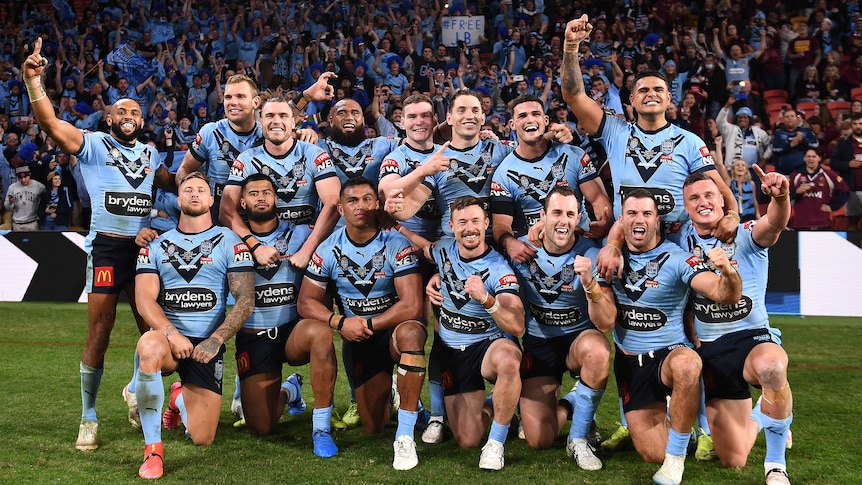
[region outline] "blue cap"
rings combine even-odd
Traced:
[[[309,66],[309,72],[315,70],[319,70],[317,71],[323,72],[323,67],[322,63],[318,62],[315,62]]]
[[[393,63],[398,63],[399,67],[403,65],[403,60],[400,56],[396,55],[392,55],[394,56],[390,56],[389,60],[387,62],[387,67],[391,68]]]
[[[368,69],[367,62],[360,60],[354,62],[354,73],[357,67],[362,67],[367,73]]]
[[[353,44],[354,48],[357,48],[359,44],[365,44],[365,40],[364,37],[357,37],[353,39]]]
[[[78,102],[74,107],[74,110],[79,113],[85,114],[87,115],[92,114],[93,110],[91,106],[85,102],[81,101],[82,102]]]
[[[30,142],[23,145],[19,148],[18,154],[22,161],[28,162],[32,160],[38,147],[35,143]]]
[[[532,74],[529,79],[531,86],[536,78],[541,78],[545,84],[546,82],[547,84],[548,79],[546,75],[542,73],[538,72]]]
[[[597,58],[588,58],[585,62],[585,68],[590,69],[588,68],[597,67],[601,67],[603,66],[603,62],[601,59]]]
[[[643,38],[645,45],[650,46],[650,47],[654,46],[658,43],[659,39],[659,35],[654,33],[651,33],[647,35]]]
[[[751,109],[747,107],[743,107],[738,110],[736,114],[737,117],[741,115],[745,115],[749,117],[753,117],[753,113]]]

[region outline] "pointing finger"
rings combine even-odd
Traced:
[[[451,141],[446,141],[446,142],[442,144],[441,148],[437,151],[435,155],[441,155],[441,157],[443,153],[450,145]]]
[[[766,174],[760,166],[756,164],[753,164],[752,167],[755,172],[755,173],[761,181],[764,181]]]

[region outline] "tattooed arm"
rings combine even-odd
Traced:
[[[604,113],[601,106],[592,99],[585,91],[582,74],[579,64],[578,49],[580,43],[588,40],[593,27],[588,21],[587,15],[583,15],[578,19],[569,21],[566,27],[563,52],[563,60],[560,73],[563,97],[572,111],[578,119],[578,125],[591,134],[595,134],[600,126]]]
[[[193,359],[201,363],[208,363],[218,352],[221,345],[234,336],[244,324],[254,309],[254,272],[248,271],[246,272],[229,272],[227,275],[230,291],[236,301],[233,307],[227,314],[223,323],[215,330],[211,336],[197,345],[191,355]]]

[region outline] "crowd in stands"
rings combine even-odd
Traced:
[[[42,55],[49,60],[45,84],[60,117],[82,129],[108,131],[105,117],[111,104],[122,97],[138,100],[146,116],[143,139],[163,151],[184,150],[205,123],[223,117],[222,85],[231,74],[244,73],[257,81],[261,90],[295,93],[314,82],[323,72],[335,72],[335,100],[352,97],[368,110],[372,135],[401,136],[401,100],[417,91],[431,96],[440,115],[446,112],[449,94],[464,86],[482,93],[487,126],[502,139],[513,139],[506,103],[525,92],[540,96],[552,121],[569,125],[583,146],[589,144],[563,100],[559,84],[563,31],[568,20],[587,13],[593,26],[591,42],[581,44],[585,86],[607,111],[631,119],[630,88],[635,71],[657,68],[667,77],[673,97],[667,119],[700,135],[723,165],[751,219],[759,216],[757,183],[733,168],[739,160],[802,178],[829,191],[803,190],[794,194],[797,200],[821,194],[815,209],[826,214],[829,228],[836,219],[858,225],[862,190],[862,120],[857,131],[852,125],[862,116],[862,14],[858,0],[735,1],[627,0],[604,2],[538,0],[414,1],[217,1],[167,0],[48,2],[7,2],[0,11],[0,114],[2,191],[6,195],[28,167],[31,181],[44,185],[41,202],[33,204],[40,228],[86,227],[86,194],[74,171],[74,157],[63,153],[35,124],[19,69],[35,38],[43,37]],[[443,45],[442,17],[485,16],[485,34],[472,44]],[[109,62],[109,54],[124,45],[156,70],[143,79]],[[305,108],[309,120],[301,126],[326,134],[330,103],[316,102]],[[2,229],[26,219],[6,196]],[[815,174],[805,160],[808,147],[819,157]],[[820,171],[830,183],[813,180]]]

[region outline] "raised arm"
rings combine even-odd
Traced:
[[[770,247],[775,244],[789,221],[791,213],[791,206],[789,197],[790,187],[788,179],[777,172],[765,173],[760,166],[756,164],[752,166],[756,174],[760,178],[762,191],[771,197],[766,214],[762,216],[752,230],[752,236],[755,242],[762,247]]]
[[[40,36],[35,42],[32,54],[25,59],[22,69],[23,76],[33,111],[39,126],[52,138],[63,151],[72,154],[77,153],[83,145],[83,133],[71,124],[56,118],[52,102],[48,97],[42,80],[42,76],[48,63],[41,55],[42,40]]]
[[[604,113],[600,105],[594,102],[585,92],[582,74],[579,66],[578,49],[581,42],[588,40],[593,27],[589,22],[586,15],[581,15],[583,17],[567,22],[563,52],[563,61],[561,69],[561,80],[563,97],[579,121],[580,125],[590,134],[595,134],[600,126]]]

